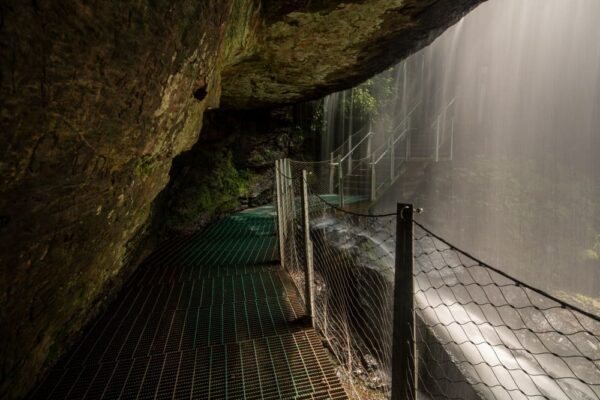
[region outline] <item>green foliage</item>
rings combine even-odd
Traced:
[[[152,158],[148,156],[144,156],[137,159],[136,164],[134,170],[134,174],[139,178],[143,179],[147,177],[151,174],[155,167],[154,162]]]
[[[377,114],[377,102],[375,98],[367,87],[358,87],[352,90],[352,95],[351,99],[347,99],[345,104],[346,108],[350,109],[351,105],[353,107],[352,111],[353,115],[362,116],[373,116]]]
[[[210,214],[214,214],[220,210],[231,208],[237,206],[237,200],[246,190],[245,183],[236,169],[233,164],[230,150],[222,150],[215,158],[216,160],[214,168],[211,172],[201,184],[196,185],[195,189],[198,197],[193,201],[193,208],[199,212],[206,212]]]
[[[249,181],[253,178],[248,171],[239,171],[235,168],[230,150],[222,147],[211,154],[203,153],[201,165],[193,168],[179,184],[179,191],[177,197],[173,200],[172,209],[167,225],[171,227],[193,226],[197,223],[207,222],[217,216],[235,209],[240,205],[239,199],[248,195]]]
[[[248,161],[251,164],[257,166],[265,165],[273,162],[274,158],[273,151],[271,148],[264,146],[266,147],[259,147],[253,150],[250,155]]]
[[[594,246],[593,244],[593,250],[596,252],[600,254],[600,234],[596,234]]]
[[[390,100],[394,97],[396,89],[393,83],[393,79],[389,73],[382,73],[349,90],[342,103],[342,108],[347,118],[351,114],[355,120],[365,121],[376,117],[380,117],[386,113]]]
[[[582,254],[583,258],[587,260],[594,261],[599,261],[600,259],[600,234],[596,234],[594,241],[590,249],[585,249]]]

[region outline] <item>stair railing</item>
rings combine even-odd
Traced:
[[[412,132],[417,129],[411,127],[412,116],[421,104],[419,101],[392,130],[390,137],[373,150],[373,138],[379,135],[371,129],[369,124],[350,136],[341,146],[330,153],[330,164],[329,185],[330,193],[335,193],[337,188],[340,206],[344,205],[345,183],[349,177],[363,176],[368,183],[368,191],[369,199],[373,202],[395,182],[404,163],[411,158],[412,154],[411,144]],[[435,146],[430,157],[425,158],[440,161],[440,149],[446,142],[446,125],[448,110],[456,103],[456,96],[443,106],[430,126],[435,129]],[[452,117],[450,132],[450,160],[453,156],[454,121]],[[398,158],[397,150],[403,142],[405,150],[403,156]],[[367,132],[356,144],[352,144],[357,135],[364,133],[367,127]],[[366,141],[366,158],[359,153]],[[347,153],[342,153],[344,148],[348,148]]]

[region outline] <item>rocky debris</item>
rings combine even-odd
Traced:
[[[365,354],[362,358],[363,358],[363,363],[368,371],[372,371],[376,370],[379,366],[379,364],[377,361],[373,356],[369,354]]]

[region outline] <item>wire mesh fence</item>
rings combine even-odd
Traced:
[[[357,397],[377,398],[389,394],[391,367],[392,314],[393,292],[393,256],[395,217],[377,218],[342,211],[335,198],[327,194],[321,195],[316,192],[320,187],[312,170],[307,179],[307,204],[310,220],[310,236],[314,257],[314,323],[343,374],[347,384]],[[306,276],[305,271],[306,259],[305,252],[306,242],[301,216],[302,170],[311,166],[304,163],[292,163],[287,168],[282,166],[280,176],[288,190],[283,191],[282,202],[284,206],[281,222],[285,231],[283,247],[283,263],[296,285],[303,299],[305,299]],[[357,205],[361,202],[358,197],[352,200]]]
[[[600,399],[600,322],[597,317],[575,308],[547,294],[508,276],[450,245],[420,225],[417,224],[415,242],[415,307],[423,325],[416,336],[419,364],[420,388],[434,398],[467,399],[465,391],[476,398],[499,399]]]
[[[338,197],[327,190],[327,173],[319,172],[325,163],[300,163],[284,161],[278,174],[282,190],[279,229],[283,229],[282,262],[292,277],[299,292],[305,300],[307,242],[301,209],[302,186],[306,181],[310,224],[309,233],[314,259],[314,300],[313,321],[338,365],[339,370],[356,398],[505,399],[600,399],[600,318],[578,309],[503,273],[455,247],[415,222],[413,248],[413,304],[416,317],[409,338],[417,393],[400,397],[392,392],[395,380],[412,380],[411,376],[399,374],[393,355],[394,337],[398,336],[397,309],[394,304],[397,234],[398,214],[373,216],[365,213],[370,199],[348,193],[342,208]],[[302,170],[309,170],[305,181],[302,177]]]

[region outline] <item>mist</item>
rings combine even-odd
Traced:
[[[376,134],[376,145],[384,145],[395,126],[402,125],[410,131],[410,143],[395,157],[403,168],[392,187],[378,199],[373,211],[378,213],[394,211],[397,202],[410,202],[425,209],[419,220],[452,243],[488,263],[524,281],[587,309],[600,310],[600,23],[600,2],[596,0],[491,0],[481,5],[421,51],[357,88],[330,96],[325,101],[326,133],[321,144],[322,159],[352,133],[368,123]],[[375,101],[364,101],[365,90]]]

